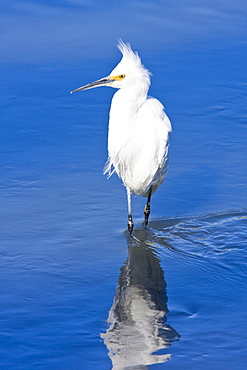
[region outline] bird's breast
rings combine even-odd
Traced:
[[[109,125],[108,142],[108,147],[109,161],[116,171],[118,175],[123,181],[125,186],[129,188],[133,193],[146,196],[150,186],[157,187],[163,181],[167,168],[168,134],[169,130],[164,121],[164,116],[169,121],[160,107],[162,104],[154,103],[162,112],[157,115],[151,103],[147,103],[142,109],[134,111],[127,110],[117,111],[115,109],[111,110]]]

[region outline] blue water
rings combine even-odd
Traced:
[[[220,1],[179,1],[174,4],[167,1],[120,1],[115,3],[95,1],[38,1],[1,1],[1,59],[0,196],[1,279],[0,294],[0,369],[151,369],[245,369],[247,361],[246,289],[247,179],[246,163],[247,113],[246,33],[247,6],[244,2]],[[162,100],[173,125],[169,173],[166,180],[153,196],[150,227],[144,231],[142,224],[144,198],[133,197],[135,229],[132,239],[126,233],[126,194],[120,180],[114,176],[108,180],[101,174],[107,157],[107,129],[109,105],[114,89],[101,88],[70,95],[72,89],[107,75],[121,58],[116,45],[119,36],[139,52],[145,66],[153,73],[150,94]]]

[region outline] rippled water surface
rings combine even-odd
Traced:
[[[1,64],[0,99],[1,115],[0,138],[0,241],[1,275],[0,298],[0,368],[5,370],[58,369],[86,370],[123,369],[245,369],[247,361],[246,292],[247,179],[246,162],[247,115],[246,32],[247,8],[244,2],[220,1],[177,1],[175,5],[167,1],[129,1],[109,2],[68,0],[60,1],[4,1],[1,5]],[[117,176],[108,179],[101,174],[107,157],[107,121],[113,89],[101,88],[70,95],[72,89],[107,75],[120,60],[120,55],[115,45],[119,36],[139,52],[145,65],[153,73],[150,94],[163,102],[173,125],[169,173],[164,183],[153,196],[150,225],[146,229],[142,226],[144,198],[133,197],[135,229],[131,239],[126,232],[126,192]]]

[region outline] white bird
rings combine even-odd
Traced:
[[[108,144],[108,160],[105,166],[104,173],[110,177],[115,171],[122,180],[127,190],[128,212],[128,229],[131,235],[134,226],[131,207],[131,194],[136,194],[147,198],[147,202],[144,210],[145,224],[147,226],[150,212],[150,204],[151,196],[163,181],[165,177],[168,167],[168,158],[169,138],[171,131],[171,124],[169,119],[165,113],[163,105],[156,99],[147,96],[150,84],[150,72],[142,65],[141,60],[137,53],[133,52],[129,44],[119,41],[118,47],[123,56],[119,63],[108,76],[72,91],[72,93],[89,89],[100,86],[108,86],[119,89],[114,95],[112,99],[109,117]]]

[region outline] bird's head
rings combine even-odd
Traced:
[[[103,78],[94,82],[90,83],[70,92],[72,93],[89,89],[96,87],[103,86],[108,86],[119,89],[122,88],[131,87],[137,84],[144,85],[148,88],[150,84],[150,72],[141,64],[141,60],[137,53],[133,52],[129,44],[125,44],[124,42],[120,40],[118,46],[123,56],[121,60],[117,66],[113,69],[109,76]]]

